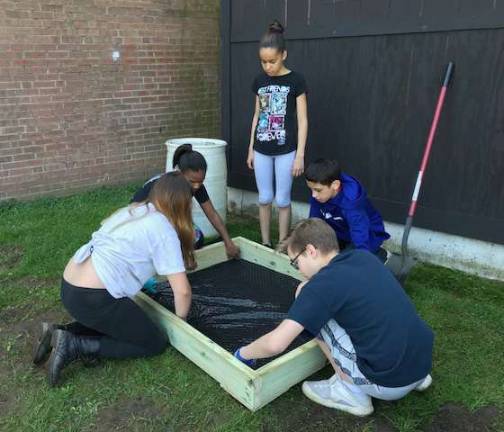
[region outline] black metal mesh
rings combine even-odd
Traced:
[[[294,299],[294,294],[299,281],[291,277],[243,260],[231,260],[188,275],[193,291],[193,302],[187,322],[228,351],[232,352],[237,348],[247,344],[276,327],[286,316],[288,310]],[[159,303],[173,311],[173,294],[166,282],[157,284],[158,294],[151,296]],[[291,350],[310,339],[309,335],[301,334],[287,350]],[[258,362],[256,367],[260,367],[272,359],[267,359]]]

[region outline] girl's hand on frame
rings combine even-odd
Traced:
[[[196,260],[195,259],[191,259],[187,264],[186,266],[186,270],[188,271],[192,271],[196,270],[196,269],[198,265]]]
[[[251,148],[248,153],[247,161],[247,165],[249,169],[253,170],[254,168],[254,152]]]
[[[240,257],[240,248],[232,241],[229,242],[231,243],[225,244],[226,255],[227,253],[228,258],[235,259],[239,259]]]
[[[292,170],[292,174],[295,178],[303,174],[304,170],[304,157],[300,157],[296,156],[296,157],[293,164]]]

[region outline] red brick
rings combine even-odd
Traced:
[[[0,198],[30,198],[46,194],[64,194],[106,183],[118,183],[142,178],[162,168],[164,161],[164,141],[170,136],[218,136],[219,103],[218,58],[219,0],[204,0],[160,2],[156,0],[110,0],[101,7],[91,2],[80,2],[24,0],[10,3],[0,16],[0,94],[1,98],[0,137]],[[121,52],[120,61],[113,62],[111,56],[114,48]]]

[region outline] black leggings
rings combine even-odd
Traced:
[[[126,297],[118,299],[111,296],[106,289],[96,289],[77,287],[62,279],[61,290],[61,299],[66,309],[76,321],[66,326],[66,330],[81,336],[95,336],[100,337],[100,347],[99,356],[110,358],[126,358],[151,356],[163,352],[168,343],[167,336],[147,315],[134,301]]]

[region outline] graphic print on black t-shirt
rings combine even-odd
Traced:
[[[307,92],[306,84],[303,76],[296,72],[292,71],[285,75],[271,77],[264,73],[257,76],[252,85],[252,90],[257,96],[259,108],[258,122],[254,134],[254,150],[266,155],[275,155],[286,154],[296,150],[297,144],[297,97]]]
[[[259,88],[258,92],[260,111],[256,137],[259,142],[266,142],[276,140],[278,145],[284,145],[286,137],[285,124],[285,119],[287,104],[287,98],[291,88],[287,85],[267,85],[269,86]]]

